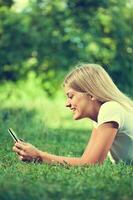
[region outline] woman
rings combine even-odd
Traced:
[[[81,64],[69,74],[66,76],[64,83],[64,87],[67,97],[66,106],[73,111],[73,119],[78,120],[84,118],[88,118],[93,121],[94,127],[90,139],[86,148],[82,156],[80,157],[69,157],[59,156],[43,152],[30,144],[20,141],[14,144],[13,150],[19,154],[19,159],[24,161],[28,161],[37,160],[46,162],[50,164],[55,163],[67,164],[75,166],[83,165],[87,164],[89,165],[98,163],[99,164],[103,163],[107,156],[109,154],[114,163],[122,160],[127,163],[131,163],[133,159],[133,102],[119,90],[105,70],[100,66],[96,64]]]

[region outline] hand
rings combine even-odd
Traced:
[[[17,141],[13,147],[13,151],[15,151],[18,155],[19,159],[23,161],[30,161],[28,162],[33,161],[41,161],[40,153],[39,149],[38,149],[29,143],[26,143],[19,140],[18,143]]]

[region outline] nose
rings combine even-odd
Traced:
[[[67,107],[71,107],[71,102],[70,104],[69,100],[67,100],[65,106]]]

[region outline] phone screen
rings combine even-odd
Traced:
[[[15,142],[19,142],[17,141],[19,140],[15,132],[10,128],[9,127],[8,131]]]

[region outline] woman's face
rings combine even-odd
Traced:
[[[67,87],[65,87],[65,92],[67,96],[66,107],[68,107],[72,110],[73,114],[73,118],[76,120],[84,118],[88,118],[87,117],[92,119],[96,117],[93,115],[96,115],[97,114],[95,108],[95,102],[92,98],[92,97],[84,93],[78,92],[71,88]]]

